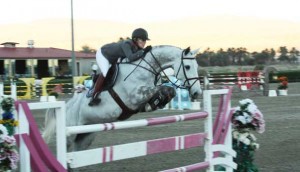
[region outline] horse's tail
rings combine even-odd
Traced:
[[[56,122],[55,109],[48,109],[45,116],[45,127],[42,135],[44,139],[47,143],[49,143],[53,135],[55,134],[56,130]]]

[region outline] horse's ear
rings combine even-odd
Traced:
[[[185,49],[184,50],[184,55],[187,55],[190,51],[190,47],[189,47]]]

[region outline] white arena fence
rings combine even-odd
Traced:
[[[47,96],[51,92],[55,92],[59,94],[73,94],[74,88],[74,86],[78,84],[82,84],[86,78],[90,77],[88,76],[76,76],[78,77],[73,77],[73,79],[56,79],[53,77],[46,77],[41,79],[29,78],[18,78],[18,80],[6,80],[5,83],[6,83],[4,87],[4,81],[0,82],[0,95],[9,95],[15,93],[18,98],[21,99],[27,99],[38,98],[42,96]],[[17,87],[16,82],[18,82],[18,86]]]
[[[72,126],[66,127],[65,108],[65,103],[61,102],[33,103],[17,102],[20,124],[19,132],[15,137],[20,141],[21,167],[21,171],[30,172],[30,160],[32,160],[31,167],[33,171],[43,171],[47,169],[51,171],[66,171],[67,161],[70,168],[74,168],[136,157],[191,148],[195,147],[204,146],[206,156],[205,161],[190,165],[176,168],[164,171],[170,172],[173,171],[192,171],[202,169],[207,169],[207,171],[215,171],[216,165],[224,167],[227,172],[232,171],[238,166],[232,161],[236,154],[232,149],[231,134],[231,111],[230,104],[232,88],[228,89],[210,90],[204,90],[204,112],[199,112],[187,114],[130,121],[78,126]],[[119,145],[115,145],[75,152],[67,152],[66,146],[66,136],[74,134],[96,132],[130,128],[150,126],[194,120],[205,119],[205,131],[202,133],[195,133],[187,135],[164,138],[131,143]],[[32,116],[30,109],[41,109],[45,108],[55,108],[56,112],[57,132],[57,162],[53,157],[49,149],[43,140],[42,140]],[[221,95],[220,102],[217,115],[213,125],[212,114],[212,95]]]
[[[16,101],[17,97],[17,91],[16,91],[17,89],[16,84],[15,82],[11,82],[10,89],[10,93],[9,95],[4,93],[4,85],[2,81],[0,84],[0,97],[11,97],[15,99]]]
[[[52,77],[46,77],[39,80],[32,78],[18,78],[26,85],[20,86],[21,85],[16,86],[15,82],[11,81],[11,86],[5,86],[7,87],[11,87],[8,91],[7,88],[5,94],[16,94],[15,97],[19,94],[18,99],[27,99],[38,98],[41,96],[47,96],[49,92],[57,92],[60,94],[72,94],[74,87],[78,84],[83,84],[86,79],[91,76],[79,76],[73,78],[73,82],[69,80],[57,83],[58,82],[52,82],[56,78]],[[258,71],[240,71],[235,74],[229,75],[215,74],[211,74],[206,71],[206,76],[200,77],[201,83],[204,89],[214,89],[214,86],[230,86],[234,85],[238,86],[242,90],[250,90],[253,88],[257,88],[264,89],[262,86],[268,84],[268,80],[266,81],[264,76],[262,72]],[[176,102],[172,102],[170,105],[172,109],[191,109],[191,101],[184,101],[178,104]],[[0,95],[4,94],[3,88],[4,88],[3,83],[0,82]],[[184,97],[184,96],[175,97],[180,101],[179,98]],[[172,81],[173,76],[169,76]],[[12,91],[16,89],[16,92]],[[1,83],[3,87],[1,88]],[[181,91],[184,93],[184,90]],[[268,91],[269,90],[263,90]]]
[[[250,90],[253,88],[258,88],[263,89],[262,85],[265,83],[265,80],[262,72],[256,71],[247,71],[243,72],[237,72],[237,74],[233,75],[212,74],[208,74],[205,76],[204,76],[202,80],[203,86],[206,89],[208,89],[215,86],[215,85],[219,86],[230,85],[234,85],[238,86],[241,90]]]

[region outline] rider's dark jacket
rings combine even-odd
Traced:
[[[144,52],[142,48],[141,50],[131,39],[126,39],[128,40],[121,41],[114,43],[107,44],[101,47],[101,51],[105,58],[112,64],[117,62],[119,58],[127,58],[127,61],[130,62],[134,61],[142,57]]]

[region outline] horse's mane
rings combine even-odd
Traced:
[[[180,49],[182,48],[170,45],[156,45],[158,46],[153,46],[153,49],[160,48],[164,48],[171,47]]]

